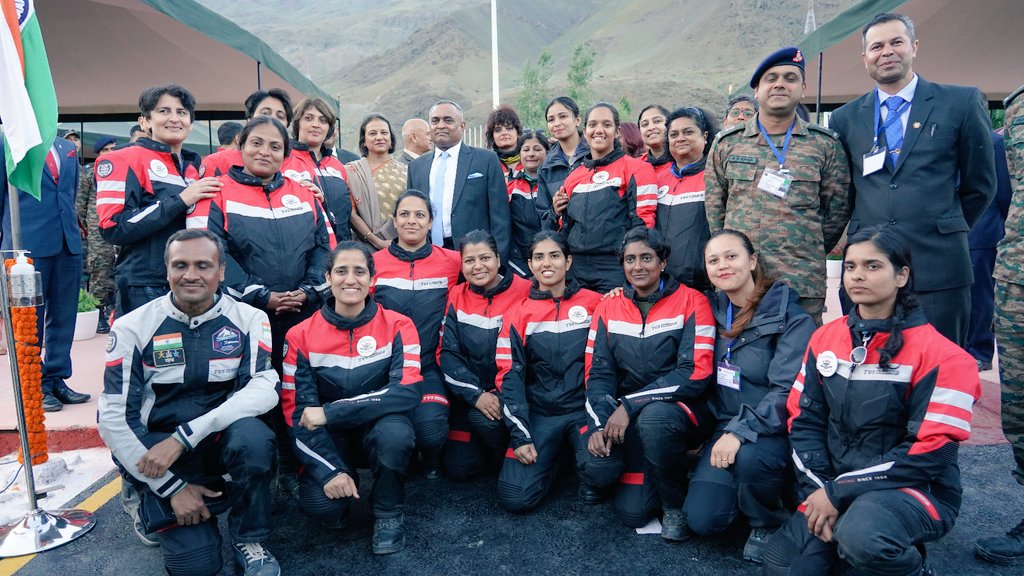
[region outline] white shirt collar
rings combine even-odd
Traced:
[[[876,87],[877,96],[879,102],[885,102],[890,96],[900,96],[905,102],[912,102],[915,94],[918,83],[918,76],[915,72],[912,79],[902,90],[895,94],[889,94],[880,88]]]
[[[419,158],[420,154],[415,153],[408,149],[409,148],[404,148],[403,150],[405,154],[409,156],[410,158],[414,159]]]
[[[459,142],[451,147],[447,151],[450,157],[457,158],[460,152],[462,141],[460,140]],[[434,150],[434,159],[436,160],[440,155],[442,151],[435,147]]]

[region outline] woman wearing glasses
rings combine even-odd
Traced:
[[[981,392],[974,358],[934,330],[913,296],[913,276],[908,246],[893,230],[876,226],[852,234],[844,254],[844,287],[855,304],[849,315],[817,329],[808,346],[802,368],[788,397],[790,437],[802,501],[795,515],[769,540],[764,553],[764,574],[825,574],[840,557],[858,571],[883,574],[926,574],[924,542],[936,540],[951,530],[959,511],[962,495],[958,458],[959,443],[969,438],[973,404]]]
[[[726,112],[725,118],[722,124],[722,129],[726,129],[735,125],[744,123],[752,118],[757,114],[759,107],[757,100],[752,95],[742,94],[730,99]]]
[[[710,235],[704,206],[705,194],[704,178],[706,155],[718,130],[713,118],[700,108],[688,107],[677,109],[668,116],[665,147],[672,161],[667,165],[668,170],[658,170],[658,192],[656,226],[673,248],[665,270],[679,282],[699,290],[711,289],[704,268],[702,248]]]
[[[689,528],[700,536],[724,532],[741,512],[747,519],[752,529],[742,553],[745,560],[760,562],[767,537],[787,520],[789,513],[783,505],[782,497],[789,460],[789,446],[786,436],[786,398],[800,367],[802,356],[816,324],[799,305],[799,295],[783,283],[768,277],[747,235],[727,228],[715,233],[707,243],[704,255],[708,276],[717,290],[710,300],[716,324],[714,384],[709,405],[715,421],[714,435],[700,454],[684,507]]]

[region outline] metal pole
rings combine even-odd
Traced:
[[[261,62],[257,60],[257,90],[261,90],[262,89],[261,80]]]
[[[19,198],[18,190],[13,185],[9,184],[8,189],[9,198],[11,231],[11,248],[16,251],[21,249],[21,230],[20,221]],[[3,292],[2,296],[6,298],[7,292]]]
[[[208,143],[211,153],[215,151],[213,147],[212,140],[212,124],[211,120],[207,119],[208,129]]]
[[[821,124],[823,115],[822,114],[821,105],[822,85],[823,53],[819,51],[818,64],[818,88],[816,98],[816,123]]]
[[[3,316],[3,326],[9,346],[8,358],[11,368],[12,380],[19,435],[24,462],[25,483],[30,510],[35,511],[38,507],[34,479],[32,472],[32,455],[30,449],[21,388],[20,373],[17,365],[16,342],[13,327],[9,297],[9,285],[6,264],[0,273],[0,310]],[[12,216],[18,212],[12,208]],[[15,256],[21,251],[12,251]],[[12,186],[11,190],[16,194],[16,190]]]
[[[491,0],[491,34],[492,78],[492,92],[493,108],[496,109],[499,105],[500,101],[499,78],[498,48],[497,25],[497,0]]]

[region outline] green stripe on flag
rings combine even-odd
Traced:
[[[28,15],[21,25],[21,35],[25,64],[25,86],[31,102],[35,121],[38,125],[42,143],[30,149],[22,160],[15,166],[9,152],[9,147],[5,145],[5,160],[9,183],[39,199],[41,180],[45,158],[53,144],[56,134],[58,114],[57,102],[50,69],[37,17],[32,0],[26,0],[24,8]]]

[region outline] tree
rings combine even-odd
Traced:
[[[516,110],[524,127],[543,128],[546,124],[544,109],[549,97],[548,82],[552,74],[552,57],[549,50],[545,49],[539,54],[535,67],[529,59],[523,69],[520,90],[516,100]]]
[[[571,63],[567,74],[568,90],[568,96],[574,100],[581,108],[588,108],[592,102],[592,93],[590,82],[593,76],[593,67],[596,50],[578,43],[574,48]]]
[[[622,96],[619,101],[618,106],[618,110],[622,118],[632,118],[632,108],[630,103],[626,97]]]

